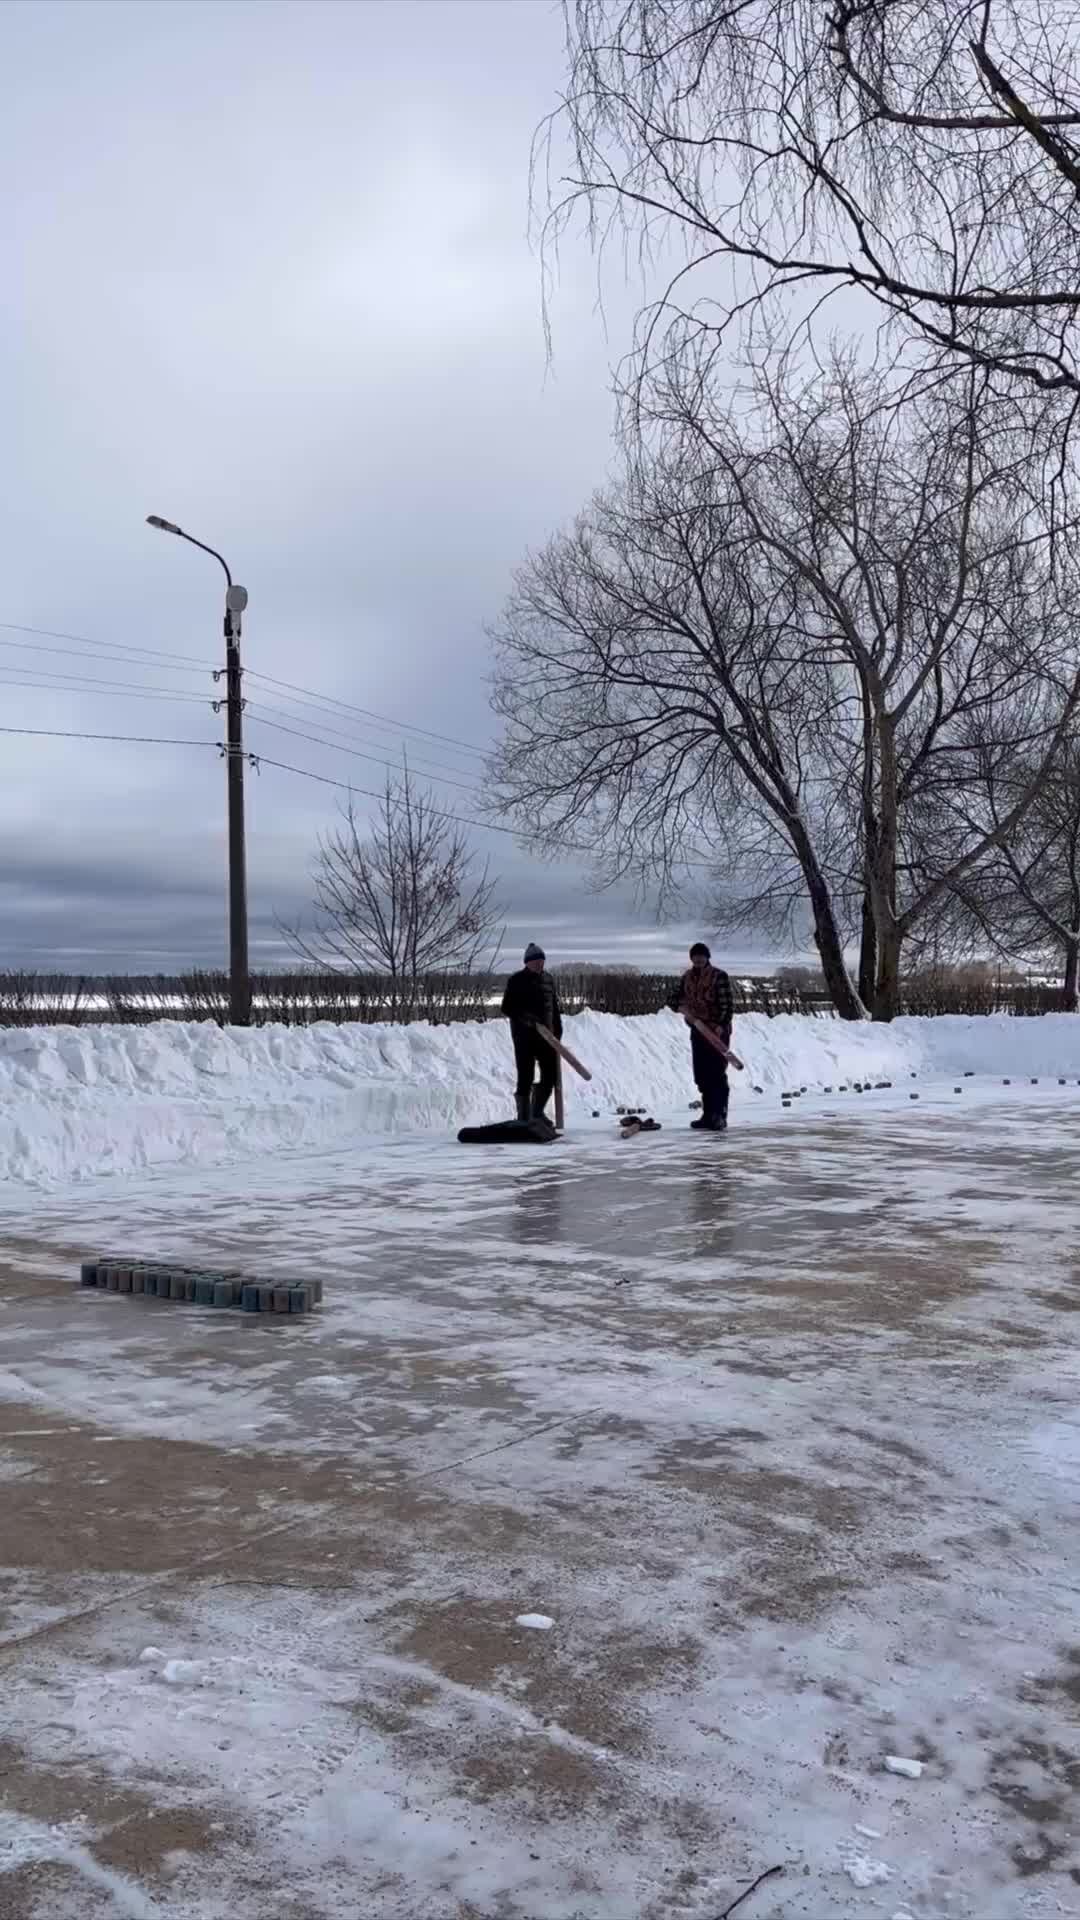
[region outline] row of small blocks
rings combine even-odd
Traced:
[[[322,1304],[324,1283],[319,1279],[296,1283],[259,1281],[237,1274],[225,1274],[172,1265],[101,1258],[81,1264],[81,1286],[114,1292],[138,1294],[220,1308],[238,1308],[244,1311],[284,1314],[303,1314]]]

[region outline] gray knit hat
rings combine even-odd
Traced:
[[[524,962],[528,963],[535,960],[544,960],[546,956],[543,949],[534,942],[530,942],[526,947],[524,954]]]

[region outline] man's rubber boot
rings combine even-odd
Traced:
[[[539,1098],[539,1091],[537,1087],[533,1092],[531,1096],[531,1108],[529,1117],[536,1119],[547,1119],[545,1108],[546,1103],[542,1105]]]
[[[532,1117],[531,1110],[531,1096],[517,1094],[515,1098],[516,1108],[516,1117],[519,1122],[525,1123]]]
[[[704,1114],[690,1123],[691,1130],[708,1130],[711,1124],[709,1119]]]

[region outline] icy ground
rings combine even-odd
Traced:
[[[808,1093],[793,1111],[743,1092],[727,1139],[691,1135],[672,1106],[660,1135],[621,1142],[607,1113],[555,1147],[487,1152],[415,1137],[331,1154],[276,1153],[214,1170],[173,1168],[53,1190],[0,1189],[0,1513],[0,1917],[27,1920],[714,1920],[767,1867],[783,1867],[738,1908],[738,1920],[1025,1920],[1080,1912],[1079,1384],[1080,1088],[1072,1086],[925,1078],[863,1097]],[[322,1317],[288,1324],[76,1290],[79,1255],[100,1244],[324,1275],[329,1297]]]

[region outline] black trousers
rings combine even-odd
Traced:
[[[697,1029],[691,1029],[693,1076],[702,1098],[703,1113],[706,1118],[717,1118],[726,1120],[729,1100],[728,1072],[725,1060]]]
[[[514,1022],[511,1027],[517,1073],[516,1096],[521,1099],[529,1099],[532,1095],[538,1072],[535,1106],[537,1112],[546,1108],[554,1089],[556,1078],[556,1054],[531,1025]]]

